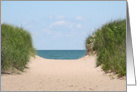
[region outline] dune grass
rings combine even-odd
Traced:
[[[94,35],[89,35],[86,40],[85,43],[86,51],[86,55],[90,55],[94,53],[95,52],[94,45]]]
[[[31,36],[27,31],[22,28],[17,27],[12,25],[6,24],[1,24],[1,72],[8,71],[10,71],[15,68],[16,69],[21,70],[19,71],[23,71],[30,58],[30,56],[34,56],[35,52],[35,50],[32,45],[32,41]]]
[[[104,25],[99,29],[97,29],[93,35],[95,36],[93,37],[92,35],[87,38],[86,41],[85,46],[88,53],[90,52],[88,51],[95,51],[97,55],[97,66],[101,65],[103,70],[105,71],[112,70],[110,71],[118,73],[119,76],[125,76],[126,74],[126,20],[124,19],[122,20],[120,20],[112,21]],[[88,48],[87,45],[90,45]]]

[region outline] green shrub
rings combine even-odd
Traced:
[[[93,35],[89,35],[86,40],[85,43],[86,51],[86,55],[90,55],[94,53],[94,47],[93,49],[94,45],[94,36]]]
[[[30,58],[30,56],[34,56],[35,51],[32,45],[32,40],[30,35],[27,31],[22,28],[17,27],[7,24],[2,24],[1,27],[1,68],[2,72],[11,69],[15,68],[22,71],[24,70],[25,66],[28,62]]]
[[[98,28],[94,34],[95,35],[94,38],[94,42],[91,44],[94,44],[92,48],[92,49],[96,51],[97,55],[97,66],[102,65],[102,69],[106,71],[110,70],[117,73],[121,76],[127,75],[126,74],[126,21],[125,19],[123,20],[119,20],[110,22],[104,25],[99,29]]]

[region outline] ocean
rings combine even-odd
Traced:
[[[36,53],[38,56],[48,59],[76,59],[80,58],[84,56],[86,52],[86,50],[37,50]]]

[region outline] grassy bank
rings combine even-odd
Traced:
[[[106,71],[110,70],[119,74],[119,76],[125,76],[126,74],[126,20],[124,19],[125,20],[120,20],[112,21],[102,26],[101,28],[96,30],[95,33],[87,38],[85,44],[87,52],[87,54],[93,54],[91,53],[96,52],[97,56],[97,66],[101,65],[103,70]]]
[[[35,52],[35,51],[32,45],[32,40],[30,35],[27,31],[22,28],[17,27],[7,24],[2,24],[1,27],[1,70],[2,72],[7,71],[11,71],[13,69],[17,69],[21,71],[23,71],[30,58],[30,56],[33,56]]]

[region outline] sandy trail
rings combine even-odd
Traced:
[[[2,74],[1,77],[1,91],[126,91],[126,80],[124,79],[117,79],[119,78],[112,79],[99,68],[101,67],[96,68],[96,56],[86,56],[82,58],[75,60],[55,60],[45,59],[38,56],[36,56],[34,60],[34,58],[31,59],[29,64],[28,65],[29,68],[25,70],[26,71],[20,74],[10,74],[12,75]]]

